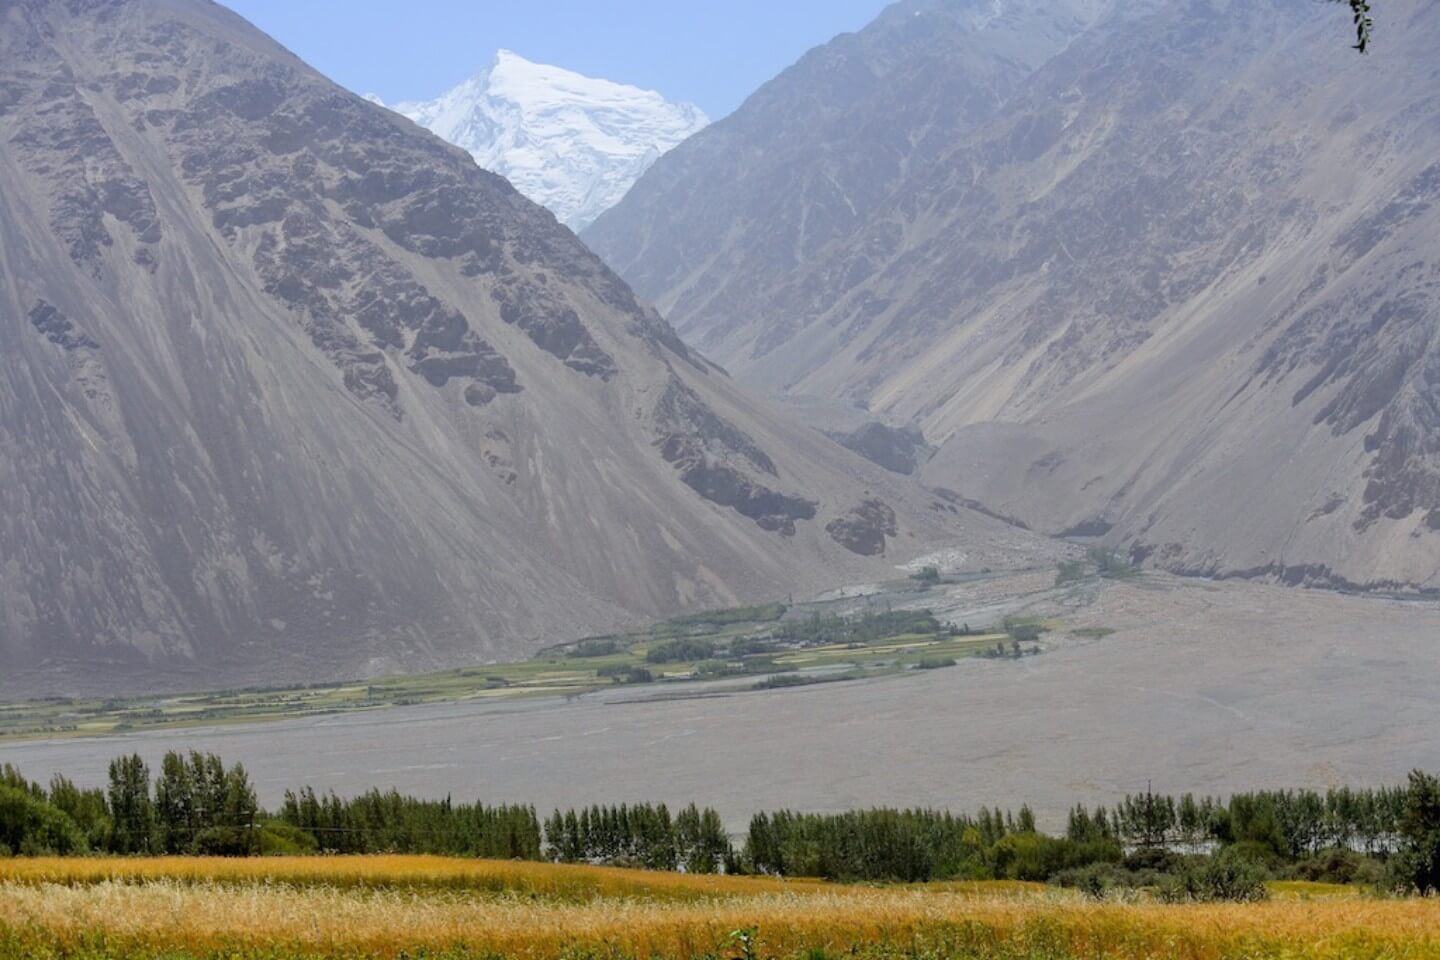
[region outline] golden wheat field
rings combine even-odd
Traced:
[[[1440,902],[1419,900],[1375,900],[1302,885],[1260,905],[1189,906],[1087,901],[1081,897],[1026,884],[991,883],[874,887],[748,878],[700,877],[598,868],[399,857],[250,860],[0,860],[0,959],[135,960],[284,960],[358,958],[565,960],[569,958],[704,958],[754,960],[826,957],[1005,960],[1171,960],[1320,960],[1440,958]]]

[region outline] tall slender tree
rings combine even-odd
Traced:
[[[109,791],[108,800],[112,818],[111,851],[123,855],[148,854],[154,851],[154,809],[150,794],[149,770],[141,757],[135,754],[112,761],[109,768]]]

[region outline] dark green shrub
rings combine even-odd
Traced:
[[[1034,618],[1024,617],[1006,617],[1003,626],[1005,631],[1014,642],[1021,643],[1037,643],[1046,630],[1042,623]]]
[[[1232,902],[1247,903],[1260,902],[1268,898],[1266,883],[1270,876],[1263,867],[1226,848],[1213,856],[1193,861],[1184,869],[1163,879],[1157,889],[1157,895],[1163,902]]]
[[[1062,870],[1049,879],[1052,885],[1079,890],[1099,899],[1113,890],[1135,890],[1160,887],[1171,879],[1171,875],[1151,869],[1132,870],[1119,863],[1100,863]]]
[[[227,827],[212,827],[197,833],[194,842],[194,851],[197,855],[215,857],[241,857],[253,855],[255,843],[259,839],[258,830],[254,831],[247,828]]]
[[[803,676],[796,673],[783,673],[769,676],[753,685],[755,690],[769,690],[816,685],[826,682],[826,677]]]
[[[1157,874],[1177,873],[1185,867],[1186,859],[1180,855],[1159,847],[1134,849],[1123,858],[1123,866],[1128,870],[1134,872],[1146,871]]]
[[[1319,852],[1295,865],[1288,873],[1292,879],[1321,883],[1374,885],[1384,881],[1384,865],[1375,859],[1351,850],[1339,848],[1330,848]]]
[[[1225,849],[1208,859],[1200,871],[1201,880],[1211,900],[1237,902],[1258,902],[1268,898],[1266,882],[1271,875],[1262,865]]]
[[[920,670],[934,670],[957,666],[957,661],[953,658],[944,658],[932,657],[922,659],[915,664],[915,667]]]
[[[259,853],[264,856],[304,856],[318,854],[319,844],[315,836],[299,828],[283,822],[274,820],[266,822],[261,828],[259,835]]]
[[[1070,889],[1076,889],[1095,899],[1100,899],[1113,889],[1130,887],[1135,885],[1132,881],[1134,875],[1120,866],[1107,863],[1099,863],[1059,871],[1050,877],[1049,881],[1052,885]]]
[[[990,850],[996,878],[1038,882],[1043,882],[1062,872],[1100,863],[1118,863],[1122,858],[1122,851],[1118,844],[1110,841],[1091,841],[1081,842],[1034,833],[1015,833],[1001,838]]]

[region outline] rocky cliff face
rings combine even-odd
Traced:
[[[1033,548],[980,518],[941,515],[924,495],[736,390],[551,216],[466,155],[396,115],[338,89],[231,13],[202,0],[0,0],[0,430],[0,671],[7,692],[331,676],[490,659],[666,611],[799,591],[887,568],[930,543],[958,538],[991,564]],[[871,560],[825,532],[827,523],[882,495],[899,516],[885,556]]]
[[[1300,2],[1155,1],[1104,13],[1010,89],[988,115],[953,133],[929,163],[912,164],[864,214],[794,268],[770,270],[752,259],[745,297],[690,298],[705,273],[657,252],[615,261],[643,292],[673,306],[677,326],[744,378],[799,395],[843,398],[896,423],[915,423],[941,449],[922,471],[927,481],[1040,529],[1103,531],[1109,541],[1175,571],[1387,588],[1440,586],[1439,383],[1434,360],[1437,311],[1437,71],[1432,53],[1440,26],[1424,3],[1399,2],[1388,11],[1384,45],[1363,59],[1345,49],[1345,10]],[[626,250],[667,172],[705,183],[704,171],[679,171],[682,149],[587,235],[600,251]],[[679,204],[663,228],[681,239],[712,234],[705,209]],[[896,139],[853,131],[850,146],[857,156],[884,156]],[[781,217],[756,228],[761,237],[792,222]]]

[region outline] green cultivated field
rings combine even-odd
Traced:
[[[869,609],[849,617],[822,612],[823,604],[793,607],[776,604],[684,615],[632,633],[587,639],[546,649],[530,660],[472,667],[435,673],[285,688],[233,690],[124,699],[53,699],[0,705],[0,740],[93,736],[135,730],[253,722],[335,714],[428,703],[578,694],[622,685],[663,689],[704,681],[728,680],[735,684],[778,688],[936,669],[973,656],[1014,656],[1023,651],[1016,641],[1034,639],[1011,623],[986,630],[958,631],[922,610]],[[908,586],[908,593],[923,595],[929,589]]]

